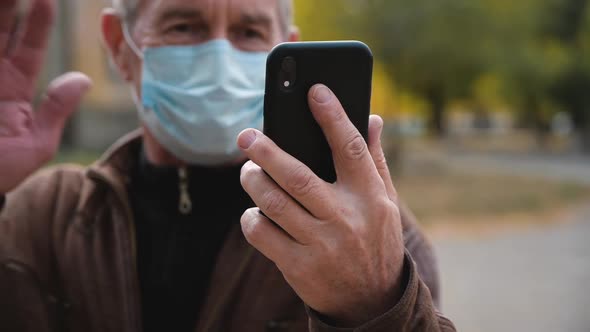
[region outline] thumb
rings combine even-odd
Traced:
[[[35,120],[38,128],[46,140],[57,143],[62,133],[66,121],[74,112],[81,101],[84,95],[92,85],[90,78],[83,74],[78,72],[72,72],[62,75],[51,82],[45,95],[35,116]]]
[[[389,199],[396,203],[397,203],[398,195],[392,181],[389,168],[382,148],[381,139],[384,124],[382,118],[376,115],[371,115],[369,123],[369,142],[368,147],[374,163],[385,185]]]

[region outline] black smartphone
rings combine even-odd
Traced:
[[[318,176],[327,182],[334,183],[336,179],[331,150],[321,129],[313,117],[308,104],[308,93],[311,87],[319,83],[326,85],[335,93],[352,122],[367,141],[368,137],[368,126],[372,86],[373,58],[371,50],[366,44],[356,41],[335,41],[333,42],[300,42],[280,44],[271,51],[267,61],[264,111],[264,133],[282,149],[309,167]]]

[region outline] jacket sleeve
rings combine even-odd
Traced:
[[[402,203],[400,207],[403,230],[404,244],[406,249],[413,258],[419,277],[428,288],[430,292],[433,302],[436,308],[440,308],[440,295],[439,268],[434,249],[427,237],[418,224],[417,219],[408,207]]]
[[[14,191],[6,196],[4,205],[0,210],[0,331],[33,331],[44,332],[59,329],[56,319],[59,308],[58,292],[55,288],[55,261],[53,243],[55,212],[61,201],[63,170],[44,170],[26,181]]]
[[[404,266],[405,288],[402,298],[396,305],[387,312],[379,317],[359,327],[353,328],[340,328],[329,326],[322,321],[318,314],[308,308],[309,320],[309,330],[312,332],[426,332],[446,332],[457,331],[451,321],[440,314],[435,307],[429,289],[420,279],[416,266],[409,253],[406,253]]]

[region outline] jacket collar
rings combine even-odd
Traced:
[[[231,301],[238,289],[241,281],[247,273],[248,268],[256,252],[245,240],[238,224],[231,231],[218,256],[217,262],[213,272],[209,291],[205,301],[204,306],[198,321],[196,331],[207,331],[216,330],[222,323],[226,312],[231,305]],[[89,167],[87,173],[89,177],[106,183],[114,190],[126,207],[128,218],[132,218],[127,191],[127,186],[130,181],[130,175],[136,161],[134,157],[142,142],[143,129],[138,129],[121,138],[96,162]],[[132,249],[136,258],[136,246],[132,238]],[[127,221],[132,223],[131,219]]]
[[[89,176],[95,178],[97,177],[105,181],[113,187],[118,192],[126,192],[126,186],[130,181],[130,174],[135,161],[133,157],[138,155],[133,152],[140,148],[143,134],[143,129],[138,129],[121,138],[105,152],[101,158],[89,167],[88,172]]]

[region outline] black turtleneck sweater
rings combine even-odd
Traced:
[[[191,167],[187,168],[188,190],[192,204],[192,211],[188,214],[182,214],[179,208],[180,193],[178,168],[160,168],[150,164],[141,152],[129,188],[130,198],[134,215],[138,255],[138,264],[144,331],[162,331],[189,332],[194,330],[200,308],[205,297],[216,258],[231,227],[238,223],[243,212],[253,204],[241,187],[239,179],[240,167],[215,168]]]

